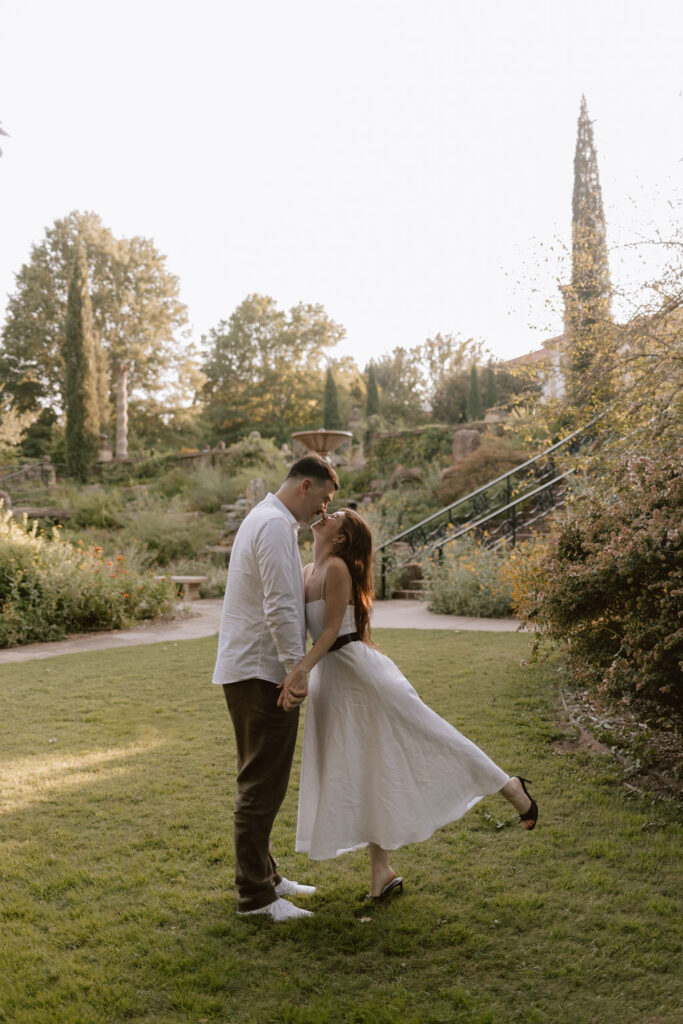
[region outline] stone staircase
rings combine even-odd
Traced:
[[[423,568],[419,562],[407,562],[403,567],[400,587],[393,591],[391,595],[392,599],[415,600],[427,600]]]
[[[239,496],[234,503],[221,505],[221,511],[227,515],[222,533],[222,539],[221,543],[206,549],[206,553],[225,559],[226,565],[229,561],[234,538],[244,518],[251,509],[266,496],[267,490],[265,483],[261,478],[253,478],[248,483],[246,495]]]
[[[512,546],[549,527],[554,512],[565,504],[576,467],[568,458],[565,464],[568,468],[556,462],[556,457],[575,456],[582,447],[591,443],[594,419],[531,458],[380,544],[376,551],[379,558],[378,598],[385,598],[389,574],[439,553],[443,547],[468,534],[483,539],[488,548],[504,543]],[[394,597],[415,598],[422,588],[415,574],[405,577],[398,573],[401,584],[393,593]]]

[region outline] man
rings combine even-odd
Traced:
[[[311,894],[316,889],[283,879],[269,850],[272,825],[286,793],[297,735],[299,707],[305,696],[305,673],[300,677],[301,693],[294,683],[287,692],[294,711],[286,712],[277,706],[280,683],[305,654],[305,614],[303,578],[297,540],[298,525],[310,523],[318,514],[324,514],[340,483],[334,470],[322,457],[310,455],[296,461],[276,494],[269,493],[245,518],[236,535],[231,554],[220,628],[213,684],[222,685],[235,731],[237,750],[237,777],[234,828],[238,897],[237,912],[241,915],[264,914],[277,922],[311,915],[282,896]]]

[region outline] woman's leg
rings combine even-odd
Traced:
[[[521,779],[515,775],[509,779],[499,792],[504,797],[508,800],[520,815],[527,815],[531,810],[533,802],[526,791]],[[534,828],[535,818],[533,824],[523,820],[526,829]],[[533,813],[537,814],[537,810]]]
[[[371,874],[369,891],[371,896],[376,897],[380,895],[382,889],[395,877],[395,873],[389,863],[389,851],[385,850],[374,843],[369,843],[370,868]]]

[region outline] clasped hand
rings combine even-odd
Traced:
[[[307,676],[305,671],[295,668],[288,674],[279,686],[281,691],[278,700],[278,705],[286,711],[292,710],[302,704],[308,693]]]

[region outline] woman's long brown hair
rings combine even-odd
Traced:
[[[370,630],[370,617],[373,595],[372,551],[373,545],[372,533],[363,519],[354,510],[344,508],[344,515],[339,533],[344,541],[335,546],[335,554],[342,558],[349,570],[351,577],[356,630],[364,643],[371,643]]]

